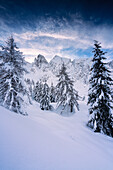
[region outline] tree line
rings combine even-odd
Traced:
[[[58,79],[58,84],[54,87],[52,82],[51,87],[49,87],[46,81],[43,83],[40,81],[37,82],[35,87],[34,88],[33,93],[33,97],[39,104],[40,102],[40,108],[43,110],[52,110],[52,107],[50,103],[54,103],[53,102],[57,103],[57,109],[55,110],[59,110],[60,114],[64,114],[73,113],[75,112],[75,107],[79,110],[78,98],[79,99],[78,93],[74,88],[74,83],[70,78],[67,72],[66,73],[66,68],[64,64],[63,64],[59,73],[59,75],[57,75]]]

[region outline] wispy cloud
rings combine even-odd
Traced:
[[[77,18],[73,16],[73,22],[70,24],[66,19],[60,20],[55,20],[51,18],[46,21],[44,20],[37,21],[37,24],[35,25],[35,29],[24,28],[19,31],[16,29],[9,28],[2,20],[0,30],[2,34],[1,33],[0,41],[3,42],[7,35],[13,34],[14,37],[20,49],[24,54],[27,60],[30,61],[30,57],[31,57],[31,61],[39,54],[43,55],[49,60],[56,54],[61,56],[70,58],[72,59],[83,56],[84,57],[88,56],[88,57],[92,55],[91,53],[93,45],[93,40],[97,40],[102,43],[102,48],[108,51],[108,56],[112,58],[113,44],[113,38],[112,40],[113,34],[113,26],[102,25],[98,26],[92,25],[93,24],[84,22],[81,18]]]

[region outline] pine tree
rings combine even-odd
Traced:
[[[94,56],[92,61],[93,63],[91,70],[91,77],[89,81],[90,85],[88,97],[88,103],[90,107],[89,110],[90,118],[87,125],[93,128],[95,132],[101,132],[108,135],[113,137],[113,118],[111,112],[112,106],[111,87],[113,81],[112,80],[110,76],[110,72],[107,67],[107,64],[103,61],[106,59],[105,54],[107,52],[103,52],[101,49],[101,47],[100,43],[97,42],[99,41],[95,41],[94,46],[94,51],[93,49]]]
[[[31,82],[31,80],[27,78],[26,80],[25,78],[25,81],[26,85],[25,83],[26,89],[26,94],[28,98],[28,103],[32,104],[33,94],[34,85],[34,81],[32,80]]]
[[[66,112],[74,113],[75,111],[74,107],[76,106],[76,107],[79,111],[79,105],[77,101],[78,99],[78,93],[75,89],[74,91],[73,82],[69,77],[67,71],[66,73],[66,68],[64,64],[63,64],[58,76],[57,76],[59,79],[59,81],[56,87],[57,89],[57,94],[56,92],[57,98],[57,103],[58,107],[56,108],[61,108],[60,114],[65,114],[66,110],[68,111]]]
[[[30,82],[30,85],[29,90],[31,98],[33,99],[33,94],[34,84],[35,84],[33,80]]]
[[[55,102],[55,87],[54,87],[52,82],[50,89],[50,102],[53,103]]]
[[[50,104],[49,91],[49,87],[47,83],[45,82],[43,86],[42,94],[40,102],[40,108],[43,110],[50,110],[51,108]]]
[[[34,95],[33,96],[35,97],[33,97],[39,104],[42,97],[43,91],[43,85],[41,81],[42,80],[38,81],[37,80],[36,86],[34,88]]]
[[[2,62],[0,63],[1,67],[0,72],[0,105],[1,105],[11,110],[12,111],[23,114],[25,115],[26,113],[24,110],[24,103],[23,96],[25,95],[25,91],[26,92],[22,81],[24,72],[25,72],[24,66],[25,62],[21,52],[18,49],[14,41],[13,37],[12,37],[6,42],[6,46],[2,46],[2,52],[1,50],[2,58]]]

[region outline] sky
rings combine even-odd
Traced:
[[[92,49],[93,50],[94,39],[100,42],[103,50],[107,52],[106,57],[107,55],[108,60],[111,60],[113,55],[113,1],[107,0],[106,2],[102,0],[40,0],[0,0],[0,44],[4,44],[11,35],[14,37],[16,43],[19,48],[23,53],[27,61],[32,62],[37,55],[40,54],[44,55],[49,62],[56,54],[63,57],[74,59],[82,57],[93,57]]]

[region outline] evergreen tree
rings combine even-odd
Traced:
[[[33,98],[33,93],[34,85],[34,81],[32,80],[31,82],[31,80],[27,78],[26,80],[25,78],[25,81],[26,85],[25,83],[26,88],[26,92],[28,99],[28,103],[32,104],[32,102],[31,102]]]
[[[112,106],[111,87],[113,81],[112,80],[110,76],[110,72],[107,67],[106,63],[103,61],[106,59],[105,54],[106,53],[101,50],[101,46],[99,42],[98,44],[98,41],[95,41],[94,46],[94,51],[93,49],[94,56],[92,61],[93,63],[91,70],[91,77],[89,81],[90,83],[90,85],[88,97],[88,103],[90,107],[89,110],[90,118],[87,125],[93,128],[95,132],[101,132],[108,135],[113,137],[113,118],[111,112]]]
[[[52,82],[50,89],[50,100],[51,104],[53,102],[55,102],[55,86],[54,88],[53,84]]]
[[[39,104],[41,99],[42,98],[43,90],[43,85],[41,81],[42,80],[38,81],[37,80],[36,86],[34,88],[34,97],[33,97]]]
[[[69,77],[66,71],[66,68],[64,64],[63,64],[58,76],[57,76],[59,79],[59,81],[56,87],[57,89],[57,94],[56,92],[57,98],[57,103],[58,107],[56,107],[61,109],[60,113],[61,115],[64,111],[65,114],[66,110],[71,113],[73,112],[74,114],[75,110],[74,108],[76,105],[76,107],[79,111],[79,105],[77,101],[78,99],[78,94],[76,90],[74,90],[73,83],[73,82]]]
[[[24,68],[24,66],[25,62],[21,52],[18,49],[14,41],[13,37],[12,37],[6,42],[6,46],[2,46],[2,51],[0,52],[2,55],[2,60],[0,64],[1,69],[0,70],[0,105],[1,105],[11,110],[12,111],[26,115],[24,114],[26,114],[24,110],[24,102],[23,97],[25,94],[25,89],[22,81],[24,72],[26,71]]]
[[[51,108],[50,104],[49,91],[49,87],[47,83],[45,82],[43,86],[42,94],[40,102],[40,108],[43,110],[50,110]]]
[[[35,84],[33,80],[32,80],[30,84],[29,90],[31,98],[33,99],[33,94],[34,84]]]

